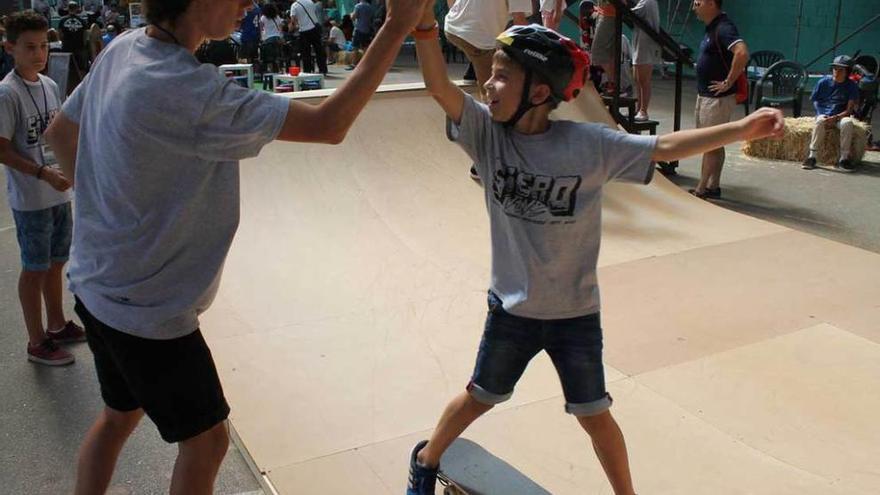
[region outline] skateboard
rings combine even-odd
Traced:
[[[465,439],[456,439],[442,457],[437,479],[444,488],[443,495],[550,495],[550,492],[538,485],[514,467],[491,453],[473,441]]]

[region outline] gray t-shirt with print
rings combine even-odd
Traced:
[[[65,116],[80,124],[75,185],[74,239],[69,270],[70,288],[100,321],[125,333],[152,339],[171,339],[191,333],[198,328],[198,314],[208,308],[215,295],[224,262],[239,221],[239,160],[254,156],[279,133],[288,112],[289,100],[272,94],[248,90],[219,74],[215,66],[201,64],[185,48],[148,37],[142,28],[120,36],[102,52],[89,74],[61,109]]]
[[[652,156],[657,137],[626,134],[600,124],[552,121],[548,132],[535,135],[520,134],[493,121],[487,107],[467,96],[460,125],[450,124],[450,138],[458,143],[475,163],[483,182],[491,229],[492,259],[491,289],[502,300],[504,309],[514,315],[539,319],[559,319],[576,317],[598,312],[600,305],[596,270],[601,238],[601,205],[603,185],[612,180],[647,184],[653,176]]]
[[[0,137],[9,140],[17,153],[39,165],[58,167],[54,154],[45,144],[43,134],[49,123],[61,107],[57,85],[48,77],[39,74],[39,82],[25,81],[13,71],[8,74],[0,83]],[[12,209],[20,211],[34,211],[49,208],[69,202],[71,196],[69,192],[60,192],[51,187],[48,183],[33,176],[24,174],[9,167],[3,167],[6,169],[8,202]]]

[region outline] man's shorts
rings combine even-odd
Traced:
[[[156,340],[140,338],[121,332],[102,323],[90,313],[77,297],[75,309],[85,327],[88,344],[93,354],[102,397],[108,407],[117,411],[128,412],[141,408],[156,425],[162,438],[169,443],[180,442],[195,437],[227,419],[230,409],[225,399],[212,356],[199,330],[180,338],[169,340]]]
[[[633,46],[633,58],[632,65],[658,65],[663,63],[662,52],[659,44],[657,43],[646,34],[642,34],[636,41]]]
[[[595,30],[593,42],[591,48],[591,63],[595,65],[603,65],[612,64],[614,60],[614,45],[615,23],[615,17],[599,16]]]
[[[555,320],[541,320],[514,316],[503,309],[501,300],[490,291],[488,298],[489,309],[473,375],[468,387],[469,394],[478,402],[490,405],[498,404],[511,398],[515,386],[532,358],[543,349],[548,353],[558,373],[566,400],[565,412],[577,416],[595,416],[611,408],[612,399],[606,391],[602,358],[603,342],[599,313],[575,318]]]
[[[12,210],[16,228],[17,239],[20,247],[22,266],[25,271],[47,271],[53,263],[63,263],[68,260],[71,242],[72,230],[72,220],[71,206],[69,202],[42,210],[26,211]]]
[[[368,33],[364,33],[357,30],[354,30],[353,38],[352,43],[352,47],[357,50],[367,49],[372,40],[372,35]]]
[[[697,96],[695,111],[695,128],[703,128],[730,122],[732,113],[736,106],[736,95],[731,95],[720,97]]]

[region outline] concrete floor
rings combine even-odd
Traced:
[[[76,365],[58,369],[35,366],[25,360],[24,337],[16,287],[19,270],[18,248],[11,214],[6,207],[0,209],[0,329],[0,392],[3,396],[0,406],[0,475],[4,493],[48,494],[70,491],[75,475],[75,455],[82,436],[101,407],[91,356],[84,343],[70,348],[77,358]],[[743,157],[738,146],[730,146],[723,181],[724,199],[718,202],[721,206],[780,224],[880,253],[880,153],[869,154],[859,173],[846,175],[818,170],[806,172],[795,163],[759,161]],[[133,435],[120,459],[110,494],[161,493],[167,490],[176,449],[162,442],[151,423],[145,421]],[[218,478],[216,494],[263,493],[239,452],[232,446]],[[671,131],[672,81],[657,80],[651,116],[663,122],[661,132]],[[420,80],[413,56],[404,52],[395,68],[386,78],[386,83],[412,82]],[[699,159],[690,159],[682,162],[674,182],[685,188],[692,187],[699,175]],[[683,128],[692,127],[693,81],[685,81]],[[348,76],[341,66],[333,66],[327,83],[330,88],[338,85]],[[465,66],[456,64],[450,67],[450,75],[459,78]],[[73,316],[71,299],[67,302],[68,318]],[[0,184],[5,190],[5,177]]]

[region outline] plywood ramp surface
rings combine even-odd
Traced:
[[[220,294],[202,322],[233,410],[232,420],[244,448],[277,492],[285,494],[404,493],[409,449],[428,433],[448,400],[465,386],[472,370],[484,320],[489,271],[488,227],[482,190],[468,178],[469,159],[445,137],[444,115],[422,90],[377,94],[364,111],[344,143],[336,147],[277,143],[242,165],[242,222],[227,263]],[[608,384],[630,448],[638,491],[648,493],[868,494],[880,486],[878,426],[870,420],[880,384],[877,318],[880,307],[880,256],[736,214],[691,197],[658,175],[650,186],[611,185],[606,193],[600,266]],[[584,435],[562,409],[561,389],[550,361],[542,354],[530,366],[511,401],[496,408],[465,433],[556,494],[612,493]],[[593,92],[557,112],[562,119],[607,120]],[[818,448],[838,440],[835,449]]]

